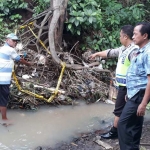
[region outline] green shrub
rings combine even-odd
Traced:
[[[71,32],[71,34],[81,36],[84,42],[81,46],[81,49],[84,50],[87,48],[90,48],[97,51],[101,51],[110,48],[114,48],[119,46],[120,45],[119,36],[120,27],[126,24],[130,24],[133,25],[138,22],[144,20],[145,12],[144,5],[142,4],[135,4],[130,6],[124,7],[120,2],[119,4],[117,0],[100,0],[102,1],[96,0],[70,0],[68,4],[68,8],[69,18],[67,22],[66,21],[67,26],[67,30]],[[107,67],[113,65],[115,64],[112,62],[108,62]]]
[[[34,12],[33,16],[35,16],[40,13],[44,11],[45,10],[50,7],[50,0],[44,0],[44,3],[43,0],[33,0],[35,4],[35,6],[33,10],[34,10]]]
[[[9,33],[14,30],[17,26],[18,22],[20,22],[22,17],[20,14],[16,14],[15,11],[15,10],[19,9],[23,9],[27,7],[27,3],[26,3],[22,0],[1,0],[0,3],[0,38],[1,38],[5,37],[3,36]]]

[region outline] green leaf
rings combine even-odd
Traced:
[[[83,18],[81,17],[77,17],[77,21],[78,20],[81,22],[83,22]]]
[[[113,20],[111,20],[111,25],[113,25],[115,21]]]
[[[97,12],[94,12],[90,15],[94,16],[97,15]]]
[[[89,17],[89,22],[92,23],[93,21],[93,17]]]
[[[85,4],[81,3],[80,4],[80,5],[83,9],[85,6]]]
[[[76,5],[73,5],[73,7],[76,11]]]
[[[97,28],[97,24],[95,24],[93,25],[96,30]]]
[[[75,20],[75,25],[78,26],[79,25],[79,21],[77,20]]]
[[[80,31],[78,29],[77,34],[80,35]]]
[[[69,20],[69,22],[74,23],[75,19],[75,17],[71,17]]]
[[[109,40],[112,41],[112,36],[109,36]]]
[[[99,45],[96,44],[95,49],[98,50],[99,50]]]
[[[90,9],[88,10],[87,10],[89,17],[91,15],[93,11]]]
[[[87,48],[84,46],[83,45],[82,50],[85,50]]]
[[[72,28],[72,24],[69,24],[68,27],[68,29],[71,29]]]
[[[5,10],[5,13],[9,13],[9,8],[5,8],[4,12]]]
[[[3,3],[1,1],[0,6],[1,7],[3,7]]]
[[[114,21],[116,22],[114,23],[119,24],[119,21],[117,20]]]

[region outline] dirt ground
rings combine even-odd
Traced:
[[[39,146],[34,150],[104,150],[105,148],[99,145],[94,141],[99,140],[100,140],[110,145],[113,149],[114,150],[119,150],[119,144],[118,139],[111,140],[104,139],[100,139],[99,133],[100,134],[106,132],[106,130],[99,130],[92,133],[84,133],[80,134],[78,138],[73,138],[70,143],[69,141],[68,143],[64,142],[56,144],[55,148],[47,147],[43,147]],[[150,150],[150,121],[145,121],[143,126],[143,130],[140,145],[140,150]]]

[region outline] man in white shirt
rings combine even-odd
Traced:
[[[7,110],[8,98],[10,89],[9,88],[11,80],[12,71],[14,66],[14,60],[26,65],[29,66],[32,64],[28,62],[19,56],[16,51],[15,48],[19,39],[14,33],[12,33],[7,35],[5,44],[0,48],[0,110],[3,122],[7,122],[8,118],[7,117],[7,113],[6,115]]]

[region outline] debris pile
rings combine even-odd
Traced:
[[[47,101],[52,95],[55,91],[60,74],[61,70],[61,67],[56,65],[52,60],[51,56],[47,57],[46,58],[45,64],[41,64],[35,63],[35,65],[30,67],[25,66],[20,64],[16,64],[15,67],[15,73],[17,77],[18,83],[23,90],[26,90],[44,97],[46,99],[42,99],[34,96],[33,95],[22,92],[19,90],[15,81],[13,77],[11,87],[11,92],[9,106],[11,108],[35,109],[38,105],[45,104],[50,104],[69,105],[76,104],[75,98],[76,99],[80,99],[84,100],[88,103],[99,101],[104,101],[108,98],[109,94],[110,72],[105,71],[97,69],[98,68],[90,68],[78,70],[75,70],[65,69],[58,93],[51,103],[47,102]],[[30,60],[34,60],[34,56],[33,54],[31,58],[31,52],[30,54],[30,58],[27,51],[27,59]]]
[[[109,97],[109,91],[110,81],[112,78],[112,73],[108,70],[102,69],[102,65],[98,59],[94,62],[88,60],[89,51],[81,56],[81,50],[77,50],[77,46],[78,42],[73,46],[70,52],[63,51],[63,44],[60,46],[58,43],[59,49],[56,53],[60,60],[63,62],[62,65],[58,65],[52,56],[50,50],[48,36],[48,21],[52,16],[50,11],[46,12],[46,11],[35,18],[27,21],[22,25],[18,29],[17,34],[20,38],[21,42],[17,46],[17,50],[21,57],[25,58],[26,60],[34,63],[34,66],[28,67],[18,63],[15,63],[15,66],[12,80],[11,89],[10,99],[8,107],[11,108],[36,109],[38,105],[44,104],[63,105],[77,104],[76,103],[75,99],[83,99],[89,103],[99,101],[103,101]],[[65,67],[65,63],[71,65],[76,66],[73,68],[69,68]],[[76,53],[73,53],[73,49],[76,49]],[[49,13],[49,18],[47,14],[47,13]]]

